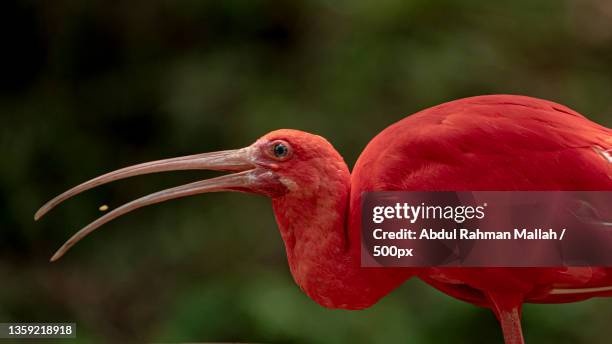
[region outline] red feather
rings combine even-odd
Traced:
[[[612,164],[600,153],[612,147],[612,131],[590,121],[567,107],[548,101],[521,96],[495,95],[462,99],[430,108],[408,117],[387,128],[372,140],[359,158],[352,175],[351,210],[351,239],[358,243],[360,232],[360,196],[363,191],[513,191],[577,190],[612,191]],[[507,323],[518,320],[518,313],[523,302],[551,303],[576,301],[600,295],[612,295],[612,288],[592,292],[584,291],[589,288],[603,288],[612,286],[612,268],[440,268],[419,271],[420,278],[447,294],[471,303],[492,308],[502,323],[508,343],[520,343],[520,325]],[[576,293],[550,294],[554,288],[577,289]]]
[[[368,191],[536,191],[556,190],[612,191],[612,131],[590,121],[567,107],[548,101],[521,96],[495,95],[463,99],[436,106],[407,117],[384,130],[370,142],[358,160],[352,175],[339,153],[322,137],[295,130],[277,130],[266,135],[250,146],[242,149],[200,154],[145,163],[114,171],[81,184],[49,201],[35,215],[36,220],[65,200],[83,191],[108,182],[141,174],[188,169],[228,170],[236,173],[168,189],[143,197],[113,210],[85,227],[66,242],[51,259],[56,260],[78,241],[107,222],[138,208],[172,199],[206,192],[229,191],[251,192],[271,197],[275,214],[286,249],[290,270],[297,284],[314,300],[324,306],[333,308],[360,309],[371,306],[410,277],[416,276],[449,295],[476,305],[491,308],[500,320],[507,343],[523,343],[520,314],[523,302],[548,303],[573,302],[596,296],[612,296],[612,267],[556,268],[361,268],[361,193]]]

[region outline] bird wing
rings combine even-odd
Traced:
[[[612,131],[591,121],[564,106],[547,101],[527,97],[500,95],[468,98],[440,105],[409,116],[387,128],[372,140],[360,157],[355,167],[355,174],[367,171],[362,178],[355,178],[358,186],[373,186],[380,189],[405,190],[453,190],[457,191],[494,190],[612,190],[612,165],[603,152],[612,148]]]
[[[509,95],[493,95],[467,98],[439,105],[409,116],[385,129],[370,142],[358,160],[352,175],[351,212],[358,212],[361,193],[367,191],[551,191],[562,190],[612,191],[612,131],[587,119],[578,113],[560,104],[530,97]],[[528,288],[540,302],[563,302],[573,297],[569,294],[547,298],[554,286],[582,289],[612,286],[612,268],[493,268],[478,268],[464,269],[442,268],[425,271],[423,279],[435,285],[444,284],[446,289],[463,285],[454,292],[474,301],[474,295],[465,293],[464,282],[485,291],[488,283],[499,283],[499,279],[490,276],[504,276],[504,283],[515,283],[517,288]],[[358,238],[359,224],[353,223],[351,227],[351,238]],[[599,293],[576,293],[575,298],[586,298]]]

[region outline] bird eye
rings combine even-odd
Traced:
[[[277,143],[279,144],[274,145],[274,155],[279,158],[283,158],[287,156],[289,151],[287,146],[281,143]]]
[[[291,150],[290,146],[287,142],[283,141],[277,141],[272,143],[268,151],[270,155],[274,158],[278,160],[284,160],[288,158],[291,154]]]

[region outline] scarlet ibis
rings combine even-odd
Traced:
[[[321,305],[329,308],[360,309],[369,307],[409,278],[416,276],[451,296],[493,310],[501,324],[506,344],[524,343],[520,320],[522,303],[557,303],[578,301],[597,296],[612,296],[612,267],[507,268],[360,268],[361,193],[367,191],[462,191],[563,190],[612,191],[612,131],[589,120],[567,107],[545,100],[513,95],[491,95],[461,99],[436,106],[407,117],[385,129],[370,142],[359,158],[351,174],[341,155],[323,137],[300,131],[284,129],[270,132],[246,148],[148,162],[111,172],[76,186],[48,202],[34,216],[38,219],[61,202],[81,192],[114,180],[155,172],[195,169],[223,170],[235,173],[172,188],[143,197],[112,210],[76,233],[50,259],[54,262],[82,238],[109,221],[138,208],[176,198],[208,192],[233,191],[260,194],[271,198],[274,212],[285,246],[289,267],[295,281],[309,297]]]

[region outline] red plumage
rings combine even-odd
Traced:
[[[365,191],[548,191],[560,190],[612,191],[612,165],[600,152],[612,147],[612,131],[590,121],[569,108],[549,101],[521,96],[495,95],[462,99],[430,108],[408,117],[387,128],[372,140],[359,158],[352,175],[351,220],[351,235],[358,239],[360,228],[360,194]],[[440,268],[419,271],[419,276],[428,283],[452,296],[478,305],[491,307],[500,318],[515,307],[519,312],[522,302],[552,303],[577,301],[600,295],[612,295],[612,287],[605,291],[549,294],[554,288],[571,289],[603,288],[612,286],[612,268]]]
[[[360,268],[361,230],[361,193],[367,191],[537,191],[557,190],[612,191],[612,131],[594,123],[567,107],[548,101],[521,96],[495,95],[462,99],[433,107],[409,116],[385,129],[370,142],[358,160],[352,174],[333,146],[322,137],[295,130],[277,130],[266,135],[247,148],[171,159],[142,164],[112,172],[80,185],[51,200],[36,213],[37,219],[62,201],[78,193],[107,182],[140,174],[181,169],[214,169],[240,172],[162,191],[131,202],[110,212],[75,234],[51,259],[57,259],[79,240],[103,224],[136,208],[178,197],[213,191],[237,191],[261,194],[272,198],[273,208],[286,249],[290,270],[297,284],[314,300],[325,307],[359,309],[371,306],[410,277],[416,276],[451,296],[493,310],[501,323],[507,343],[523,343],[519,312],[524,302],[547,303],[572,302],[596,296],[612,296],[612,267],[570,268]]]

